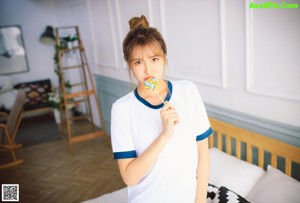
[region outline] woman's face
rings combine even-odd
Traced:
[[[150,77],[154,77],[158,79],[158,80],[162,79],[165,63],[165,57],[162,56],[162,54],[157,54],[153,51],[153,47],[147,46],[143,47],[139,46],[136,46],[133,50],[131,55],[130,60],[128,63],[134,75],[138,82],[138,85],[143,85],[145,80]],[[162,50],[161,53],[163,53]]]

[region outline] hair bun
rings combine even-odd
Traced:
[[[145,16],[143,15],[140,16],[142,17],[134,17],[129,20],[130,31],[131,30],[133,30],[139,27],[149,28],[149,24]]]

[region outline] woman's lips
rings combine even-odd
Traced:
[[[149,79],[149,78],[153,78],[153,76],[149,76],[144,78],[145,81]]]

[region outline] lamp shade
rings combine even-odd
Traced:
[[[44,32],[41,36],[40,38],[40,42],[47,45],[54,45],[56,44],[56,40],[53,32],[53,27],[51,26],[47,26],[45,31]]]

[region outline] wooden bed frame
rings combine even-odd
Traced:
[[[236,126],[210,117],[209,119],[213,130],[214,131],[214,135],[209,136],[209,147],[215,147],[229,154],[241,159],[243,153],[244,151],[245,156],[246,161],[250,163],[254,163],[255,157],[253,153],[254,148],[257,152],[256,155],[257,165],[263,168],[268,164],[272,165],[273,167],[278,168],[279,166],[278,161],[278,157],[284,160],[284,173],[292,177],[292,163],[300,164],[300,148],[292,145],[287,144],[282,142],[250,131]],[[268,153],[271,160],[266,160],[266,153]],[[244,150],[241,149],[242,144]]]
[[[215,147],[231,155],[244,160],[252,164],[258,165],[260,167],[265,168],[266,165],[269,164],[276,168],[282,163],[277,161],[277,157],[283,158],[285,162],[283,170],[287,175],[292,176],[292,163],[300,164],[300,148],[285,143],[253,132],[249,130],[244,129],[235,125],[224,122],[211,117],[209,117],[210,123],[213,130],[213,135],[209,136],[209,148]],[[122,189],[104,195],[94,199],[83,202],[81,203],[111,202],[112,198],[126,199],[126,192],[123,187]],[[270,160],[265,159],[265,152],[269,152]],[[256,147],[256,153],[251,152]]]

